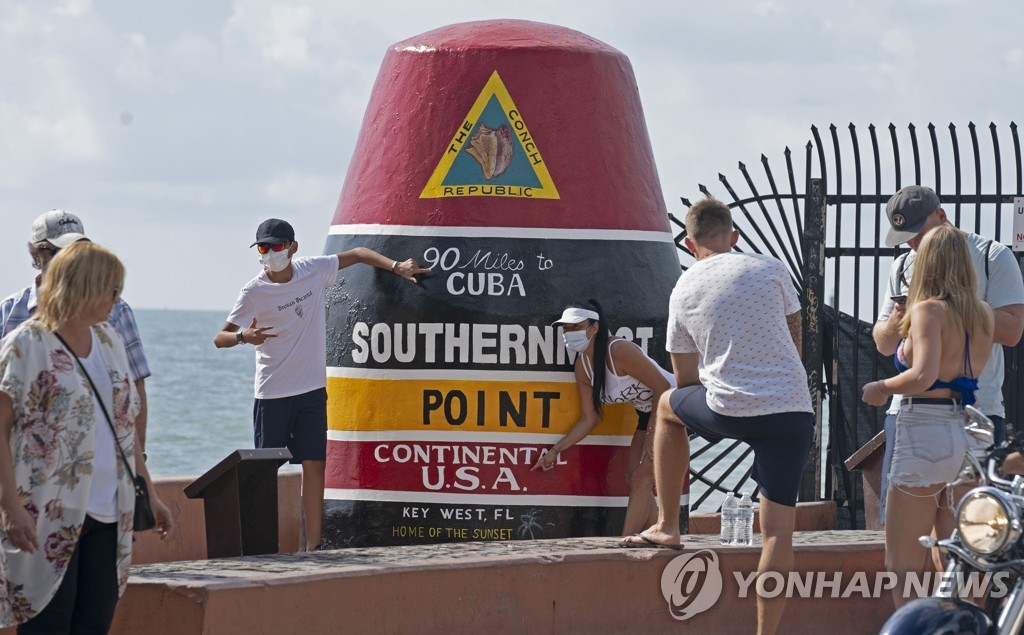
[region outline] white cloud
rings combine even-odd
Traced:
[[[257,49],[263,59],[292,68],[301,68],[308,65],[309,61],[311,31],[313,23],[310,9],[306,7],[273,6],[267,11],[261,11],[259,7],[251,7],[236,2],[233,15],[228,21],[225,33],[227,37],[239,36]]]
[[[271,179],[264,188],[264,194],[272,204],[288,206],[331,206],[340,188],[339,178],[290,172]]]
[[[787,9],[783,3],[776,0],[764,0],[755,4],[754,11],[758,16],[765,16],[771,14],[780,14],[785,13]]]
[[[882,36],[880,43],[882,49],[896,56],[907,58],[912,57],[916,51],[916,45],[913,37],[911,33],[902,29],[892,29],[885,32]]]
[[[64,0],[53,9],[53,13],[63,17],[76,18],[84,16],[92,11],[92,0]]]
[[[125,38],[127,45],[120,61],[115,68],[116,75],[124,81],[142,86],[150,81],[153,76],[149,64],[147,53],[146,39],[144,35],[136,32],[128,34]]]

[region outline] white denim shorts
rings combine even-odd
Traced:
[[[984,444],[965,433],[963,410],[951,400],[949,404],[930,404],[912,403],[902,405],[896,419],[896,430],[891,467],[888,477],[891,486],[920,487],[948,483],[956,479],[965,460],[966,451]]]

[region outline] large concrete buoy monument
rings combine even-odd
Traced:
[[[530,472],[539,455],[569,430],[579,415],[579,396],[559,330],[550,326],[567,303],[595,298],[603,304],[609,325],[669,368],[664,348],[668,298],[680,270],[633,73],[624,54],[582,33],[550,25],[518,21],[489,21],[448,26],[396,44],[385,54],[324,249],[329,254],[363,245],[397,258],[413,257],[434,269],[415,286],[375,268],[345,269],[328,300],[328,371],[329,421],[324,540],[332,547],[618,534],[621,529],[628,492],[624,479],[629,440],[636,426],[636,413],[626,405],[606,406],[601,424],[581,443],[563,453],[555,470]]]

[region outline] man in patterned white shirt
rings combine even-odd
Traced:
[[[807,377],[801,361],[800,301],[786,268],[775,258],[732,251],[738,239],[728,206],[711,198],[694,204],[686,216],[686,245],[698,261],[681,275],[671,296],[667,343],[678,388],[664,392],[659,404],[654,442],[655,474],[659,500],[659,521],[645,532],[623,539],[624,546],[680,547],[678,494],[673,496],[689,465],[689,430],[709,440],[741,439],[754,449],[753,477],[759,487],[763,550],[757,573],[776,572],[786,577],[793,566],[792,534],[795,524],[795,506],[802,472],[813,440],[812,408]],[[772,599],[758,597],[758,634],[776,633],[785,603],[784,593]]]
[[[51,259],[62,249],[80,240],[88,240],[84,233],[84,228],[79,216],[64,210],[55,209],[41,215],[33,222],[28,248],[34,267],[41,270],[32,284],[0,301],[0,340],[34,315],[38,301],[37,293]],[[122,299],[118,297],[107,320],[123,338],[128,356],[130,373],[138,391],[141,403],[141,410],[136,420],[136,440],[145,449],[146,432],[148,411],[145,388],[145,381],[151,374],[131,307]]]

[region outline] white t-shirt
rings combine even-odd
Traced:
[[[978,283],[978,295],[994,309],[1017,304],[1024,304],[1024,279],[1013,253],[1001,243],[990,241],[976,234],[967,234],[967,240]],[[979,388],[976,394],[976,407],[988,415],[1005,416],[1002,392],[1002,385],[1005,378],[1003,348],[1001,344],[993,344],[989,359],[979,376]],[[887,291],[878,317],[879,321],[888,319],[895,305],[890,296],[906,295],[916,253],[912,251],[907,254],[903,267],[903,283],[899,278],[899,257],[891,266]],[[898,414],[901,395],[894,395],[887,413]],[[988,276],[985,267],[986,252],[988,252]]]
[[[87,513],[98,521],[108,523],[118,521],[117,495],[118,484],[117,469],[119,457],[113,432],[94,394],[94,453],[90,492]],[[80,360],[91,378],[103,400],[103,405],[112,417],[113,386],[107,367],[100,352],[100,346],[93,331],[90,354]]]
[[[698,353],[700,360],[699,378],[707,390],[707,402],[710,409],[725,416],[748,417],[787,412],[812,412],[808,380],[786,321],[786,316],[801,311],[799,298],[784,264],[767,256],[730,252],[700,260],[681,275],[671,295],[666,349],[671,353]]]
[[[301,394],[326,386],[326,289],[336,281],[339,260],[336,255],[292,258],[293,276],[287,283],[273,283],[264,271],[243,288],[226,322],[248,329],[254,316],[257,321],[257,328],[272,327],[267,333],[277,335],[256,348],[255,398],[260,399],[273,399]]]

